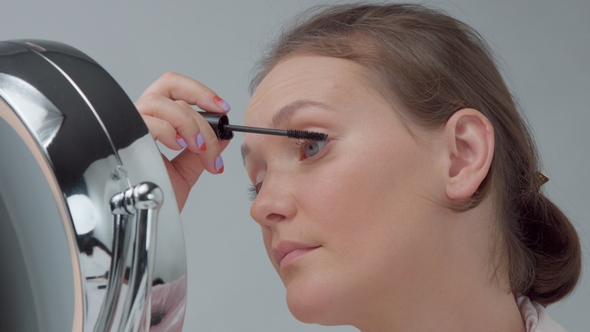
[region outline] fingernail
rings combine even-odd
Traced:
[[[225,101],[223,99],[216,95],[214,98],[215,103],[222,108],[225,112],[229,112],[231,109],[230,105]]]
[[[187,146],[187,145],[184,139],[178,134],[176,136],[176,140],[179,145],[183,148],[186,148]]]
[[[218,174],[223,173],[224,169],[224,166],[223,161],[221,155],[219,155],[215,160],[215,164],[216,170]]]
[[[205,151],[206,149],[206,145],[203,136],[200,134],[202,133],[198,133],[196,139],[196,140],[198,147],[201,151]]]

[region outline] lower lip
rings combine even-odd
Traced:
[[[280,269],[283,269],[294,263],[297,259],[306,254],[320,247],[320,246],[317,247],[305,248],[293,250],[283,257],[279,264]]]

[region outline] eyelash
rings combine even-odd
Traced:
[[[308,140],[302,139],[300,140],[294,140],[293,143],[293,149],[294,149],[296,153],[300,154],[300,159],[303,154],[302,150],[306,144],[313,142],[313,140]],[[251,185],[248,186],[248,195],[250,200],[253,201],[255,200],[259,192],[263,182],[260,182],[255,184]],[[315,156],[311,156],[303,159],[302,160],[310,158],[312,158]],[[320,149],[324,147],[322,145],[322,147]]]
[[[301,152],[304,146],[309,143],[312,142],[311,140],[301,139],[297,140],[292,140],[292,146],[294,151],[301,157]]]
[[[257,183],[252,185],[249,185],[247,191],[248,189],[248,195],[250,200],[253,201],[255,200],[262,185],[262,182]]]
[[[326,141],[304,140],[298,140],[293,142],[294,149],[296,153],[300,154],[300,160],[306,160],[304,159],[314,158],[317,154],[321,152],[321,151],[327,143]],[[315,143],[319,144],[318,150],[314,155],[310,156],[305,152],[304,151],[305,147],[311,143]]]

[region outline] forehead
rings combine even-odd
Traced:
[[[351,92],[360,88],[366,91],[365,76],[364,70],[360,65],[348,60],[322,56],[310,55],[295,55],[287,58],[278,63],[261,82],[255,91],[246,110],[245,121],[246,125],[261,126],[268,126],[273,115],[280,107],[299,100],[308,100],[326,103],[339,101],[343,98],[352,98]]]

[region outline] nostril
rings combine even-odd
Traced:
[[[265,218],[269,221],[276,222],[281,221],[285,219],[285,216],[281,215],[282,214],[271,213]]]

